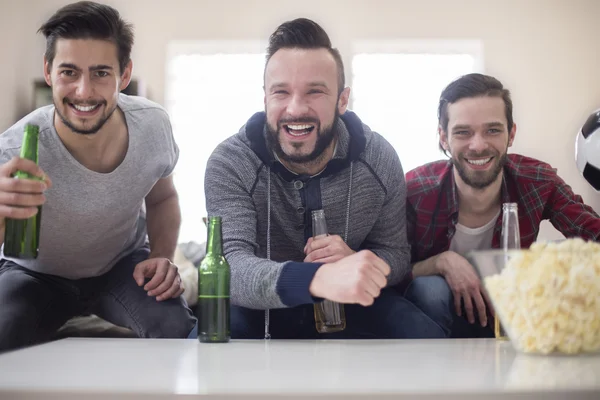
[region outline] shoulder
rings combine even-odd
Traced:
[[[38,125],[39,129],[39,133],[40,137],[47,135],[52,134],[52,120],[54,108],[55,107],[52,105],[42,107],[31,112],[13,125],[0,135],[0,162],[4,162],[16,155],[19,155],[23,137],[24,127],[28,124]]]
[[[118,106],[126,116],[136,117],[136,120],[145,121],[149,124],[154,123],[157,121],[169,122],[169,117],[165,108],[159,104],[143,97],[127,95],[119,93]]]
[[[225,168],[229,170],[243,171],[248,172],[257,170],[262,164],[262,162],[256,153],[252,149],[248,140],[245,134],[243,127],[242,131],[229,137],[217,145],[209,158],[208,164],[208,168]]]
[[[436,192],[441,188],[449,173],[452,173],[452,163],[448,160],[439,160],[425,164],[407,172],[406,176],[407,186],[407,195],[410,197],[415,197],[431,193]]]
[[[505,166],[505,171],[519,183],[524,184],[532,183],[555,182],[560,179],[557,174],[557,170],[547,163],[537,159],[517,154],[509,154],[507,157],[507,162]]]
[[[379,177],[391,176],[393,178],[399,174],[404,180],[404,174],[399,157],[395,149],[387,140],[384,136],[370,129],[369,125],[363,124],[362,128],[364,133],[365,141],[365,147],[359,158],[372,169]]]

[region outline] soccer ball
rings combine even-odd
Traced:
[[[600,109],[592,113],[581,128],[577,135],[575,150],[575,157],[578,170],[581,172],[584,178],[596,191],[600,191]]]

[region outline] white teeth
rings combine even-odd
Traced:
[[[98,105],[90,106],[85,106],[77,105],[73,104],[74,108],[80,111],[87,112],[94,110]]]
[[[492,158],[490,157],[491,158],[476,160],[467,160],[468,163],[481,166],[482,165],[484,165],[489,162]]]
[[[298,137],[303,136],[309,133],[310,132],[305,132],[297,133],[290,131],[287,132],[293,136]]]
[[[313,125],[304,124],[302,125],[298,124],[300,125],[287,125],[288,129],[295,130],[305,130],[313,128]]]

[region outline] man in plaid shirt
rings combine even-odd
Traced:
[[[547,219],[565,236],[596,240],[600,237],[600,217],[561,179],[550,165],[538,160],[506,152],[514,141],[516,130],[512,114],[512,103],[509,91],[495,78],[479,74],[469,74],[453,82],[442,92],[438,108],[440,147],[451,160],[433,162],[417,168],[407,173],[407,236],[412,249],[413,279],[405,292],[406,298],[419,307],[442,327],[449,337],[493,337],[493,311],[474,268],[464,257],[469,251],[499,247],[502,221],[501,209],[502,203],[513,202],[518,204],[521,247],[528,248],[537,238],[541,221]]]

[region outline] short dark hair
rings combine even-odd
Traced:
[[[460,77],[452,82],[442,91],[439,102],[438,111],[438,119],[440,127],[447,132],[449,119],[448,114],[448,105],[456,102],[461,99],[484,96],[501,97],[505,105],[505,111],[507,122],[507,128],[510,133],[513,126],[513,108],[510,91],[504,88],[503,84],[497,79],[491,76],[476,73],[472,73]],[[440,142],[439,144],[440,149],[447,154]]]
[[[266,61],[267,65],[270,59],[278,50],[286,48],[311,49],[319,49],[324,48],[332,55],[336,63],[338,71],[338,92],[341,93],[345,87],[345,78],[344,67],[341,55],[338,49],[333,48],[329,37],[323,28],[315,22],[306,18],[298,18],[291,21],[284,22],[270,35]]]
[[[43,33],[46,39],[46,48],[45,57],[51,66],[55,56],[55,45],[57,39],[94,39],[107,40],[114,43],[117,47],[120,72],[122,73],[129,62],[134,39],[133,26],[121,18],[119,12],[110,6],[89,1],[81,1],[64,6],[57,11],[37,31]]]

